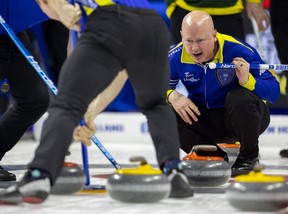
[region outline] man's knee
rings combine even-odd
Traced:
[[[244,110],[247,107],[253,105],[253,106],[255,105],[256,107],[258,100],[257,102],[256,95],[252,94],[254,93],[250,91],[249,90],[242,87],[238,87],[233,89],[227,94],[225,104],[226,108],[231,109],[231,108],[236,109],[240,109]]]

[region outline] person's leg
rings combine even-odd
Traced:
[[[58,94],[51,104],[48,111],[49,115],[43,125],[40,144],[36,151],[35,156],[29,166],[31,168],[43,169],[51,174],[52,180],[52,184],[55,182],[56,178],[62,167],[64,160],[65,154],[72,140],[72,134],[75,127],[81,120],[89,104],[114,78],[118,71],[122,69],[118,61],[108,52],[100,46],[91,46],[80,39],[74,51],[64,64],[60,74],[59,85],[59,90]],[[109,63],[105,64],[101,59],[102,58],[109,58]],[[53,161],[51,161],[51,156],[54,156]],[[86,36],[83,33],[82,39]],[[57,153],[55,150],[57,147]]]
[[[9,106],[9,94],[0,94],[0,116],[2,116],[7,110]]]
[[[93,49],[87,43],[79,41],[79,43],[72,54],[64,64],[60,74],[58,95],[52,101],[48,111],[49,114],[43,125],[40,143],[36,150],[35,155],[28,167],[28,170],[24,177],[15,189],[10,189],[1,197],[14,203],[20,201],[31,203],[41,203],[48,197],[50,190],[50,185],[54,184],[59,173],[63,166],[65,155],[72,140],[72,134],[74,129],[80,122],[86,110],[88,105],[114,78],[121,67],[118,61],[102,47],[93,46]],[[109,58],[109,64],[105,64],[100,58]],[[32,187],[27,189],[27,185]]]
[[[135,93],[136,99],[142,113],[147,117],[149,130],[155,147],[158,163],[163,172],[168,176],[171,181],[171,185],[172,189],[170,193],[170,197],[191,197],[193,193],[189,186],[188,181],[182,170],[179,154],[180,152],[179,138],[177,130],[176,118],[171,108],[166,102],[166,92],[169,82],[169,75],[167,55],[168,51],[169,35],[167,27],[159,15],[152,11],[146,15],[140,11],[137,17],[133,17],[132,29],[138,29],[136,34],[137,36],[133,36],[133,31],[129,33],[135,38],[137,45],[137,51],[134,50],[129,57],[127,64],[127,72]],[[127,45],[130,43],[127,39]]]
[[[268,126],[270,122],[270,115],[269,110],[266,104],[256,95],[252,92],[242,87],[238,87],[230,91],[226,98],[226,106],[225,125],[230,135],[235,136],[239,139],[240,145],[241,145],[239,154],[237,159],[232,167],[232,175],[247,173],[252,170],[255,163],[259,161],[258,157],[259,151],[258,141],[260,134],[262,134]]]
[[[179,132],[180,142],[181,148],[186,154],[190,153],[193,147],[197,145],[201,145],[206,144],[204,145],[212,144],[212,142],[206,142],[200,135],[196,133],[192,130],[187,127],[180,126],[178,130]]]
[[[45,112],[49,103],[49,99],[48,90],[45,84],[41,79],[33,68],[28,62],[11,40],[7,38],[6,48],[10,49],[0,55],[6,54],[7,63],[3,64],[0,69],[6,76],[10,84],[10,92],[15,102],[13,106],[6,111],[0,118],[0,134],[1,138],[0,151],[0,161],[6,153],[11,150],[23,135],[27,129],[31,127]],[[19,35],[26,47],[33,53],[28,39],[25,33]],[[1,172],[0,174],[0,180],[5,180],[5,176],[1,178]],[[6,178],[10,181],[10,175]]]
[[[201,114],[198,118],[197,122],[193,121],[191,125],[184,122],[182,118],[175,112],[177,119],[178,123],[178,127],[180,139],[181,149],[187,153],[189,153],[194,146],[199,145],[214,145],[218,143],[225,143],[223,142],[229,143],[237,139],[231,139],[227,138],[226,133],[224,126],[224,116],[225,112],[224,108],[220,109],[208,109],[199,107]]]
[[[271,0],[270,5],[271,28],[271,30],[274,38],[275,44],[278,54],[279,59],[282,64],[288,64],[288,56],[287,52],[288,48],[288,39],[287,41],[288,33],[288,1],[282,0]]]
[[[271,27],[271,31],[273,35],[274,39],[275,47],[276,47],[279,59],[282,64],[288,64],[288,56],[287,52],[288,48],[288,39],[287,41],[288,33],[288,1],[282,0],[278,1],[274,0],[270,0],[270,9]],[[287,158],[288,156],[288,149],[282,149],[280,152],[280,156],[283,157]],[[287,73],[283,72],[285,73],[280,74],[280,77],[287,77]]]

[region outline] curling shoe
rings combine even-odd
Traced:
[[[183,171],[183,169],[181,161],[177,159],[172,159],[174,160],[169,160],[164,163],[163,172],[163,173],[167,175],[171,183],[171,191],[169,197],[172,198],[180,198],[189,197],[193,196],[193,192],[190,186],[187,178]]]
[[[282,149],[279,154],[280,156],[284,158],[288,158],[288,149]]]
[[[0,166],[0,181],[16,181],[16,177],[15,174],[9,172],[4,169]]]
[[[16,184],[11,186],[4,190],[0,192],[0,204],[18,204],[24,202],[33,204],[37,204],[41,203],[46,200],[50,192],[51,186],[50,180],[49,178],[49,174],[45,172],[41,172],[41,171],[37,169],[33,169],[28,171],[20,182]]]
[[[231,177],[234,177],[240,175],[247,174],[252,171],[253,171],[254,167],[256,163],[259,163],[259,159],[258,157],[254,158],[247,158],[242,156],[238,156],[235,162],[231,168]]]

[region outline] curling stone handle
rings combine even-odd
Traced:
[[[213,145],[197,145],[193,147],[191,151],[191,153],[195,151],[195,152],[198,151],[205,151],[212,152],[217,151],[217,147]]]
[[[135,157],[131,157],[130,160],[129,158],[130,162],[140,162],[140,165],[143,165],[147,164],[147,163],[146,159],[142,156],[133,156]]]

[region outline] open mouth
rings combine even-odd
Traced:
[[[192,55],[196,58],[200,58],[201,57],[203,53],[197,53]]]

